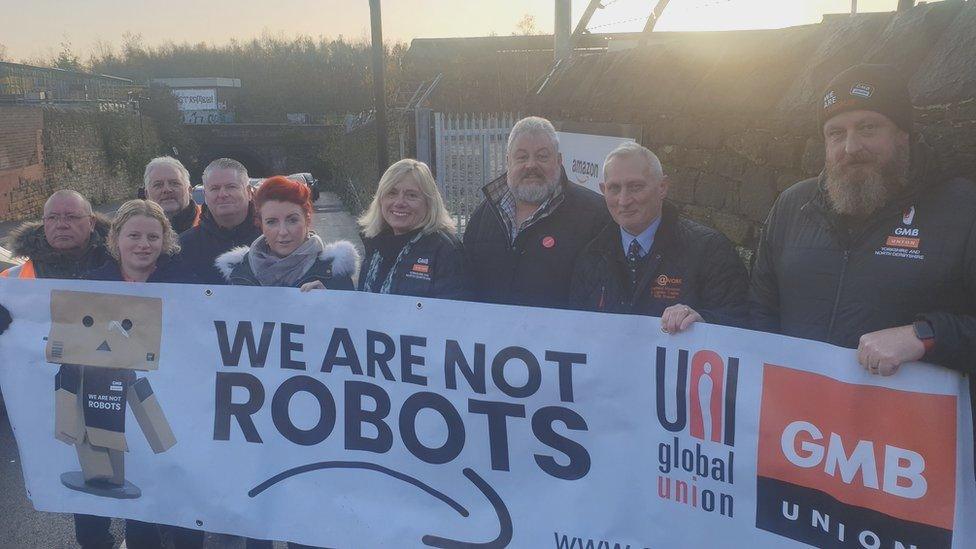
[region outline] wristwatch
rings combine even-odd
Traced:
[[[917,338],[922,341],[924,348],[926,354],[930,352],[935,345],[935,332],[930,322],[924,319],[921,319],[914,321],[913,326],[914,333]]]

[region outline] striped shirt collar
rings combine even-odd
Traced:
[[[509,244],[513,244],[519,233],[525,230],[552,213],[563,201],[565,197],[562,182],[556,187],[554,194],[544,201],[532,215],[516,227],[516,200],[508,185],[506,174],[502,175],[484,187],[483,191],[489,202],[493,205],[505,224],[509,238]]]

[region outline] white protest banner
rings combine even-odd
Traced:
[[[178,109],[182,111],[216,110],[218,108],[216,88],[208,89],[175,89],[171,91],[177,99]]]
[[[976,547],[971,416],[965,378],[944,368],[910,363],[889,379],[871,376],[856,364],[854,352],[814,342],[702,324],[674,337],[660,333],[658,319],[332,291],[299,292],[293,289],[6,279],[0,282],[0,302],[10,309],[15,322],[0,338],[0,382],[22,459],[27,490],[36,509],[124,517],[213,531],[339,548],[403,547],[636,548],[693,547]],[[124,475],[129,491],[78,481],[80,465],[75,449],[54,437],[72,428],[54,413],[70,400],[72,368],[49,362],[46,357],[99,362],[85,345],[107,352],[149,349],[118,390],[95,391],[100,367],[84,366],[78,395],[89,443],[105,446],[99,437],[120,427],[101,420],[114,404],[126,400],[136,420],[121,426],[127,446]],[[62,290],[139,296],[138,315],[128,318],[115,299],[98,297],[65,299]],[[153,350],[154,311],[162,311],[159,352]],[[59,320],[50,322],[53,290]]]

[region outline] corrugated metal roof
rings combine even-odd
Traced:
[[[109,75],[89,73],[64,69],[29,65],[17,63],[0,61],[0,68],[7,67],[15,69],[47,72],[53,75],[70,75],[88,78],[106,79],[130,84],[134,81],[130,79]]]
[[[152,80],[153,83],[161,84],[173,88],[213,88],[217,87],[234,88],[242,88],[241,80],[237,78],[221,77],[186,77],[184,78],[157,78]]]

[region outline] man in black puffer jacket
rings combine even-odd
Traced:
[[[609,220],[603,201],[598,194],[569,181],[562,170],[556,133],[549,121],[535,116],[519,120],[511,131],[507,148],[507,172],[484,187],[485,199],[472,216],[465,230],[463,245],[472,282],[473,298],[478,301],[542,307],[567,307],[572,266],[583,247],[599,233]]]
[[[100,267],[109,257],[106,242],[110,222],[102,216],[93,212],[91,205],[81,194],[71,190],[61,190],[52,194],[45,203],[42,221],[28,222],[11,231],[7,240],[13,255],[26,258],[27,263],[9,269],[0,275],[4,277],[69,279],[80,278],[89,270]]]
[[[943,177],[932,163],[927,149],[919,139],[912,141],[912,108],[905,85],[894,66],[858,65],[838,75],[827,88],[820,114],[826,145],[826,167],[820,177],[803,181],[783,192],[771,210],[763,233],[752,278],[751,313],[754,328],[858,349],[858,361],[873,374],[892,375],[905,362],[922,360],[973,375],[976,362],[976,185],[965,179]]]
[[[635,143],[625,143],[609,154],[604,163],[605,180],[601,184],[607,207],[615,222],[610,224],[584,249],[576,263],[571,289],[571,305],[580,309],[662,317],[662,330],[671,333],[683,330],[698,320],[735,326],[744,323],[747,309],[748,277],[744,265],[728,239],[720,233],[681,216],[675,207],[664,201],[669,184],[655,153]]]
[[[215,263],[218,256],[236,247],[250,246],[261,233],[254,221],[254,213],[247,170],[240,162],[225,157],[210,162],[202,174],[205,204],[198,225],[180,234],[181,262],[200,278],[201,283],[218,284],[226,283]]]

